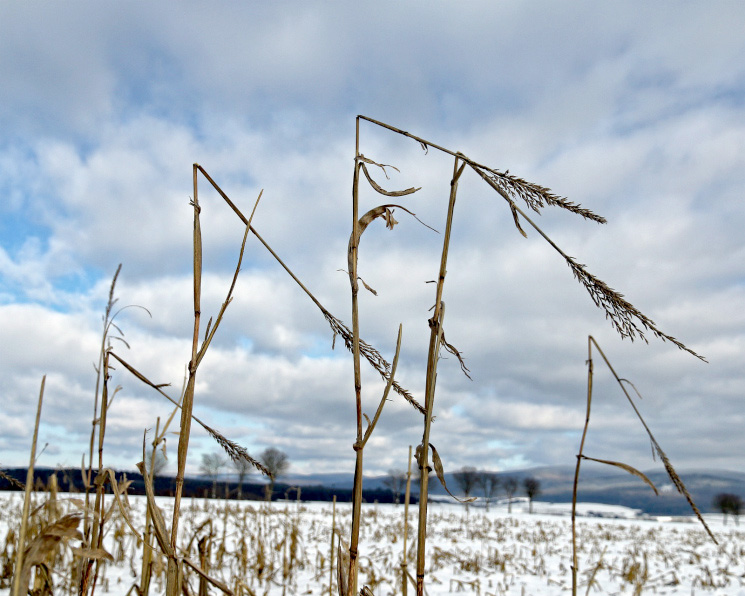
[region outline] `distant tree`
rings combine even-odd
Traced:
[[[146,454],[145,467],[147,473],[152,475],[153,478],[160,476],[167,467],[169,462],[166,455],[164,447],[158,448],[151,447]]]
[[[496,473],[485,471],[478,471],[477,484],[481,489],[484,496],[486,506],[486,510],[488,513],[491,500],[496,496],[500,484],[499,479]]]
[[[533,511],[533,502],[534,498],[540,494],[540,482],[533,477],[526,477],[523,482],[524,489],[529,499],[529,512],[532,513]]]
[[[400,501],[400,496],[406,485],[406,473],[400,470],[390,469],[392,470],[388,470],[388,475],[384,478],[383,483],[393,494],[394,501],[397,505]]]
[[[200,470],[203,476],[204,476],[213,482],[211,498],[216,498],[217,486],[217,481],[221,470],[226,463],[226,459],[219,453],[211,453],[209,454],[202,454],[202,461],[200,465]]]
[[[261,462],[271,474],[270,482],[266,489],[266,499],[270,502],[274,489],[274,485],[276,480],[287,472],[290,465],[288,457],[286,453],[277,448],[272,447],[264,450],[260,457]]]
[[[739,516],[742,509],[743,503],[742,499],[738,495],[727,493],[720,493],[715,496],[713,503],[714,507],[723,514],[723,520],[725,525],[726,523],[728,514],[734,517],[736,525],[739,525]]]
[[[501,484],[504,488],[508,498],[508,513],[512,514],[511,513],[512,500],[514,495],[517,490],[518,486],[518,480],[514,477],[505,477]]]
[[[477,485],[478,475],[476,468],[469,466],[463,466],[460,470],[453,473],[453,477],[461,490],[467,499],[469,498],[474,489]],[[469,503],[466,501],[466,512],[468,512]]]
[[[253,470],[253,465],[244,458],[239,458],[239,459],[232,461],[232,465],[236,472],[238,477],[237,496],[238,500],[242,499],[242,492],[244,480]]]
[[[412,482],[414,486],[414,491],[417,495],[421,496],[421,475],[418,469],[416,473],[412,472]],[[431,486],[436,476],[433,475],[433,471],[430,469],[428,473],[428,486]]]

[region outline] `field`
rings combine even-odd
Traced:
[[[329,564],[332,555],[336,566],[337,551],[331,548],[332,527],[343,537],[348,536],[352,504],[195,500],[184,502],[182,542],[187,555],[237,594],[275,595],[296,594],[339,594]],[[580,594],[712,594],[745,595],[745,532],[732,523],[724,525],[720,516],[706,516],[722,547],[717,548],[694,518],[639,519],[629,509],[583,504],[578,525]],[[522,596],[571,593],[571,554],[569,506],[535,503],[535,514],[528,513],[524,502],[513,503],[511,514],[504,503],[492,504],[489,513],[481,506],[471,506],[468,514],[462,504],[430,503],[428,525],[427,594],[517,595]],[[404,505],[367,504],[362,508],[360,582],[379,596],[401,593]],[[109,497],[110,516],[103,546],[113,559],[103,563],[95,593],[116,595],[135,594],[143,558],[142,546],[113,500]],[[54,594],[78,593],[69,580],[79,557],[74,553],[81,541],[71,538],[56,549],[52,578]],[[1,520],[4,551],[0,557],[3,570],[7,570],[23,501],[21,493],[4,493]],[[58,517],[78,510],[82,501],[60,492],[55,505],[49,502],[36,515]],[[146,505],[144,497],[129,497],[124,503],[130,523],[142,536]],[[166,563],[162,555],[155,555],[150,593],[159,594],[165,591]],[[211,593],[196,574],[188,576],[189,594]],[[413,574],[416,536],[409,530],[409,573]],[[166,517],[170,514],[172,499],[156,498]],[[0,583],[0,595],[9,594],[9,576]],[[48,496],[39,493],[37,508]],[[410,527],[415,521],[411,510]]]

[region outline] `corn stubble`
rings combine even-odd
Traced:
[[[253,515],[225,504],[222,537],[210,523],[194,528],[192,513],[183,507],[182,496],[192,421],[201,426],[234,461],[244,460],[268,476],[269,472],[241,446],[193,415],[197,371],[231,303],[249,235],[253,235],[320,311],[332,331],[332,346],[338,335],[353,358],[356,413],[355,468],[351,522],[338,522],[334,511],[328,556],[318,554],[318,581],[328,573],[328,592],[334,592],[334,577],[339,596],[371,595],[385,582],[370,556],[360,554],[364,451],[392,390],[422,415],[422,443],[414,450],[420,485],[416,548],[408,548],[408,513],[411,461],[407,477],[405,522],[392,541],[403,542],[403,555],[396,563],[399,589],[405,596],[411,583],[418,596],[424,596],[427,561],[431,570],[449,556],[437,547],[427,554],[428,486],[431,470],[446,489],[443,460],[431,441],[438,364],[443,350],[455,356],[462,372],[470,378],[462,353],[445,339],[445,279],[459,181],[467,169],[474,172],[506,202],[518,232],[525,237],[526,222],[562,256],[574,275],[622,338],[647,340],[648,333],[704,360],[700,355],[666,333],[622,296],[556,245],[517,203],[521,201],[536,214],[548,206],[558,207],[602,225],[605,219],[541,186],[477,162],[464,155],[374,119],[357,116],[352,201],[352,224],[346,260],[351,292],[352,329],[326,309],[251,224],[261,193],[248,219],[201,165],[193,164],[193,324],[191,356],[179,398],[169,396],[166,385],[153,382],[112,347],[112,339],[129,348],[116,322],[114,291],[121,264],[114,275],[103,320],[104,324],[94,395],[94,406],[88,463],[81,466],[85,489],[84,500],[72,499],[65,505],[75,510],[64,514],[52,488],[47,506],[28,511],[36,445],[35,434],[20,530],[7,536],[3,573],[8,571],[8,551],[15,551],[13,596],[26,593],[32,566],[37,567],[37,594],[51,589],[49,558],[65,559],[70,571],[66,580],[71,591],[87,596],[105,581],[105,564],[116,556],[104,549],[104,537],[114,529],[119,557],[139,550],[139,564],[130,563],[134,574],[140,576],[129,592],[147,596],[153,587],[171,596],[187,593],[265,594],[277,584],[294,593],[294,570],[305,563],[299,517],[284,516],[278,526],[274,510],[266,504]],[[359,288],[378,294],[361,276],[358,267],[361,236],[378,219],[393,231],[395,209],[423,222],[400,202],[420,188],[389,191],[374,180],[370,167],[386,173],[388,166],[366,157],[360,150],[360,122],[414,139],[426,153],[431,149],[448,154],[454,159],[432,315],[427,321],[430,332],[423,406],[395,377],[403,333],[399,326],[392,364],[360,335]],[[104,444],[107,413],[120,387],[109,387],[114,362],[173,404],[174,409],[162,429],[158,418],[150,452],[143,437],[143,460],[139,464],[147,492],[144,525],[139,529],[126,495],[127,483],[104,466]],[[210,319],[201,335],[202,241],[198,180],[201,174],[245,226],[238,261],[227,295],[214,320]],[[165,449],[165,433],[178,412],[179,418],[176,484],[169,524],[155,497],[153,472],[156,449]],[[361,364],[364,359],[386,383],[372,419],[363,410]],[[639,417],[676,488],[685,495],[703,523],[692,500],[619,379],[619,384]],[[359,214],[359,185],[363,176],[374,192],[399,202],[386,202]],[[483,588],[476,579],[456,582],[450,589],[480,592]],[[643,566],[636,559],[625,568],[631,583],[643,576]],[[572,576],[575,593],[577,584],[576,527],[572,523],[573,553]],[[225,540],[229,517],[238,529],[239,540]],[[643,474],[619,462],[596,460],[623,468],[651,484]],[[602,552],[587,585],[595,586],[603,561]],[[586,424],[582,444],[589,422],[592,371],[590,367]],[[407,570],[413,549],[417,552],[415,577]],[[505,567],[507,563],[495,552],[490,564]],[[80,548],[61,549],[71,539],[81,540]],[[486,565],[478,560],[465,566],[476,570]],[[362,570],[368,581],[359,589],[359,575]],[[583,455],[581,446],[577,461],[577,477]],[[27,537],[30,523],[36,535]],[[41,410],[42,384],[36,430]],[[106,494],[114,495],[107,507]]]

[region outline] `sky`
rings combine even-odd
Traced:
[[[518,233],[508,204],[468,168],[459,181],[444,290],[446,339],[463,354],[470,380],[449,353],[440,355],[431,439],[447,472],[466,466],[503,471],[549,465],[574,465],[586,412],[588,335],[596,339],[618,374],[637,388],[636,406],[677,469],[742,469],[744,460],[745,324],[745,5],[737,2],[624,3],[475,1],[455,4],[443,2],[123,3],[0,3],[0,423],[0,467],[27,465],[42,375],[46,375],[37,466],[78,466],[89,449],[103,316],[113,275],[121,262],[111,346],[115,353],[178,399],[190,354],[194,322],[192,296],[193,163],[199,163],[246,215],[263,189],[252,225],[327,310],[351,327],[347,247],[351,230],[356,118],[360,113],[539,185],[608,219],[603,225],[552,206],[531,217],[556,245],[625,297],[661,329],[707,359],[707,363],[647,333],[648,342],[620,337],[554,248],[522,219],[527,238]],[[232,302],[197,373],[194,415],[255,455],[272,446],[287,452],[295,474],[353,472],[356,422],[352,358],[315,305],[255,237],[249,236]],[[383,197],[361,180],[360,214],[382,203],[398,204],[392,231],[380,219],[369,225],[360,242],[359,275],[378,295],[360,290],[360,335],[392,361],[399,325],[403,326],[397,381],[423,402],[429,329],[453,169],[453,157],[363,120],[359,126],[360,154],[398,169],[369,167],[377,184],[389,190],[422,187],[414,195]],[[654,469],[649,439],[608,369],[594,352],[593,405],[585,454]],[[110,387],[121,387],[108,410],[103,464],[127,471],[142,458],[143,434],[163,425],[173,410],[169,402],[119,366],[111,371]],[[245,226],[202,177],[198,182],[204,257],[200,338],[224,301],[237,263]],[[399,396],[392,394],[364,451],[366,474],[407,467],[408,447],[422,442],[423,417]],[[362,410],[372,418],[385,389],[379,375],[362,362]],[[188,472],[198,474],[201,457],[220,447],[196,424],[191,435]],[[178,415],[165,435],[170,471],[175,472]]]

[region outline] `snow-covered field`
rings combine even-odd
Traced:
[[[629,509],[583,504],[578,522],[580,594],[700,594],[745,595],[745,533],[732,523],[724,525],[720,516],[706,517],[720,542],[717,548],[694,518],[642,519]],[[509,514],[505,504],[492,505],[488,514],[483,507],[471,506],[468,517],[462,504],[430,503],[426,590],[430,596],[453,593],[520,596],[566,594],[571,592],[571,529],[568,505],[535,504],[535,514],[529,514],[525,502],[517,502]],[[332,522],[345,540],[351,523],[351,505],[337,503],[334,518],[331,503],[271,503],[196,500],[186,502],[179,531],[191,559],[198,562],[197,543],[208,536],[210,574],[240,594],[329,594]],[[400,594],[404,506],[368,504],[363,507],[360,586],[369,585],[376,596]],[[106,565],[95,593],[125,595],[139,580],[143,548],[114,509],[104,544],[114,560]],[[17,526],[22,504],[20,493],[0,493],[0,544],[6,544],[2,565],[8,564],[7,531]],[[71,568],[71,548],[80,544],[72,539],[64,549],[66,559],[55,566],[55,594],[66,594]],[[140,533],[144,522],[145,500],[130,496],[130,518]],[[415,576],[415,506],[409,511],[409,572]],[[150,594],[164,593],[163,566],[157,562]],[[74,498],[60,493],[59,498],[71,512],[80,504]],[[170,519],[170,499],[158,498],[166,520]],[[190,577],[190,593],[198,593],[197,577]],[[2,595],[8,594],[7,579],[3,579]]]

